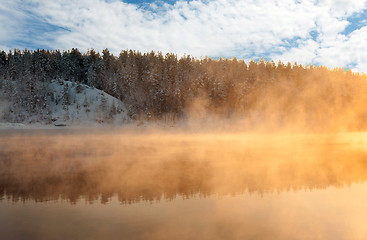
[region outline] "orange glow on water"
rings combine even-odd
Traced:
[[[74,132],[49,130],[44,132],[3,133],[0,137],[1,148],[0,185],[1,194],[0,209],[0,230],[6,238],[22,238],[23,234],[37,238],[118,239],[122,236],[129,239],[160,239],[164,238],[187,239],[335,239],[366,239],[367,233],[363,225],[367,220],[366,195],[367,163],[367,139],[365,133],[309,134],[259,134],[251,133],[151,131],[134,132],[130,131],[80,131]]]

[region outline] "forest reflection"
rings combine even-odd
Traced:
[[[314,134],[284,134],[218,133],[152,132],[100,131],[96,132],[80,131],[76,132],[48,130],[41,132],[10,132],[0,134],[0,198],[15,201],[33,200],[37,202],[62,199],[74,204],[82,199],[92,203],[96,201],[107,202],[116,195],[121,203],[132,203],[144,201],[172,200],[176,198],[205,197],[212,195],[227,195],[247,192],[260,195],[277,192],[321,188],[332,186],[341,187],[357,182],[364,182],[367,178],[367,137],[366,133]]]

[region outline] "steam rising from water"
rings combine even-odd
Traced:
[[[323,67],[313,68],[315,67],[306,68],[294,66],[293,68],[280,68],[276,70],[265,70],[266,63],[258,72],[253,72],[253,80],[251,81],[219,74],[220,64],[211,66],[207,69],[209,76],[208,90],[199,89],[196,97],[187,101],[184,113],[185,118],[183,122],[194,126],[217,129],[223,126],[227,129],[232,129],[249,131],[278,132],[288,131],[309,132],[365,131],[367,118],[367,99],[366,95],[367,87],[367,75],[357,73],[353,74],[349,71],[345,72],[340,69],[331,70]],[[238,69],[232,73],[238,73]],[[258,67],[262,64],[260,60]]]
[[[224,195],[248,192],[262,195],[271,192],[276,192],[305,189],[324,188],[330,186],[339,186],[367,180],[367,135],[362,133],[316,134],[292,134],[280,133],[268,134],[233,132],[204,132],[158,131],[147,130],[138,132],[122,130],[118,131],[101,130],[92,132],[88,131],[48,130],[43,132],[3,132],[0,136],[0,198],[9,198],[15,201],[31,199],[38,201],[52,200],[62,198],[74,203],[83,198],[92,202],[98,199],[105,203],[115,194],[122,203],[138,202],[142,200],[153,201],[161,199],[174,199],[179,196],[187,198],[194,196]]]

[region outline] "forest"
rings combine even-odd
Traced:
[[[18,50],[0,52],[0,90],[2,99],[12,103],[5,111],[4,117],[6,121],[25,122],[30,116],[38,115],[46,119],[51,113],[50,102],[55,101],[52,90],[48,87],[51,81],[69,81],[78,85],[86,85],[103,91],[125,103],[128,116],[134,120],[154,121],[163,119],[172,121],[201,120],[209,118],[235,120],[245,127],[265,127],[273,128],[286,127],[315,130],[324,129],[359,130],[366,128],[367,112],[367,78],[365,74],[339,68],[331,69],[323,66],[303,65],[262,60],[246,62],[235,58],[208,58],[198,59],[185,55],[179,58],[175,54],[169,53],[164,55],[160,52],[143,53],[132,50],[122,50],[118,57],[111,54],[107,48],[101,54],[93,50],[82,53],[77,48],[67,51],[51,50]],[[62,104],[68,104],[68,91],[65,89]]]

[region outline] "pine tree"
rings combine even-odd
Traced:
[[[64,85],[63,94],[63,100],[62,105],[64,110],[67,110],[69,106],[71,103],[71,98],[70,89],[68,84],[66,84]]]

